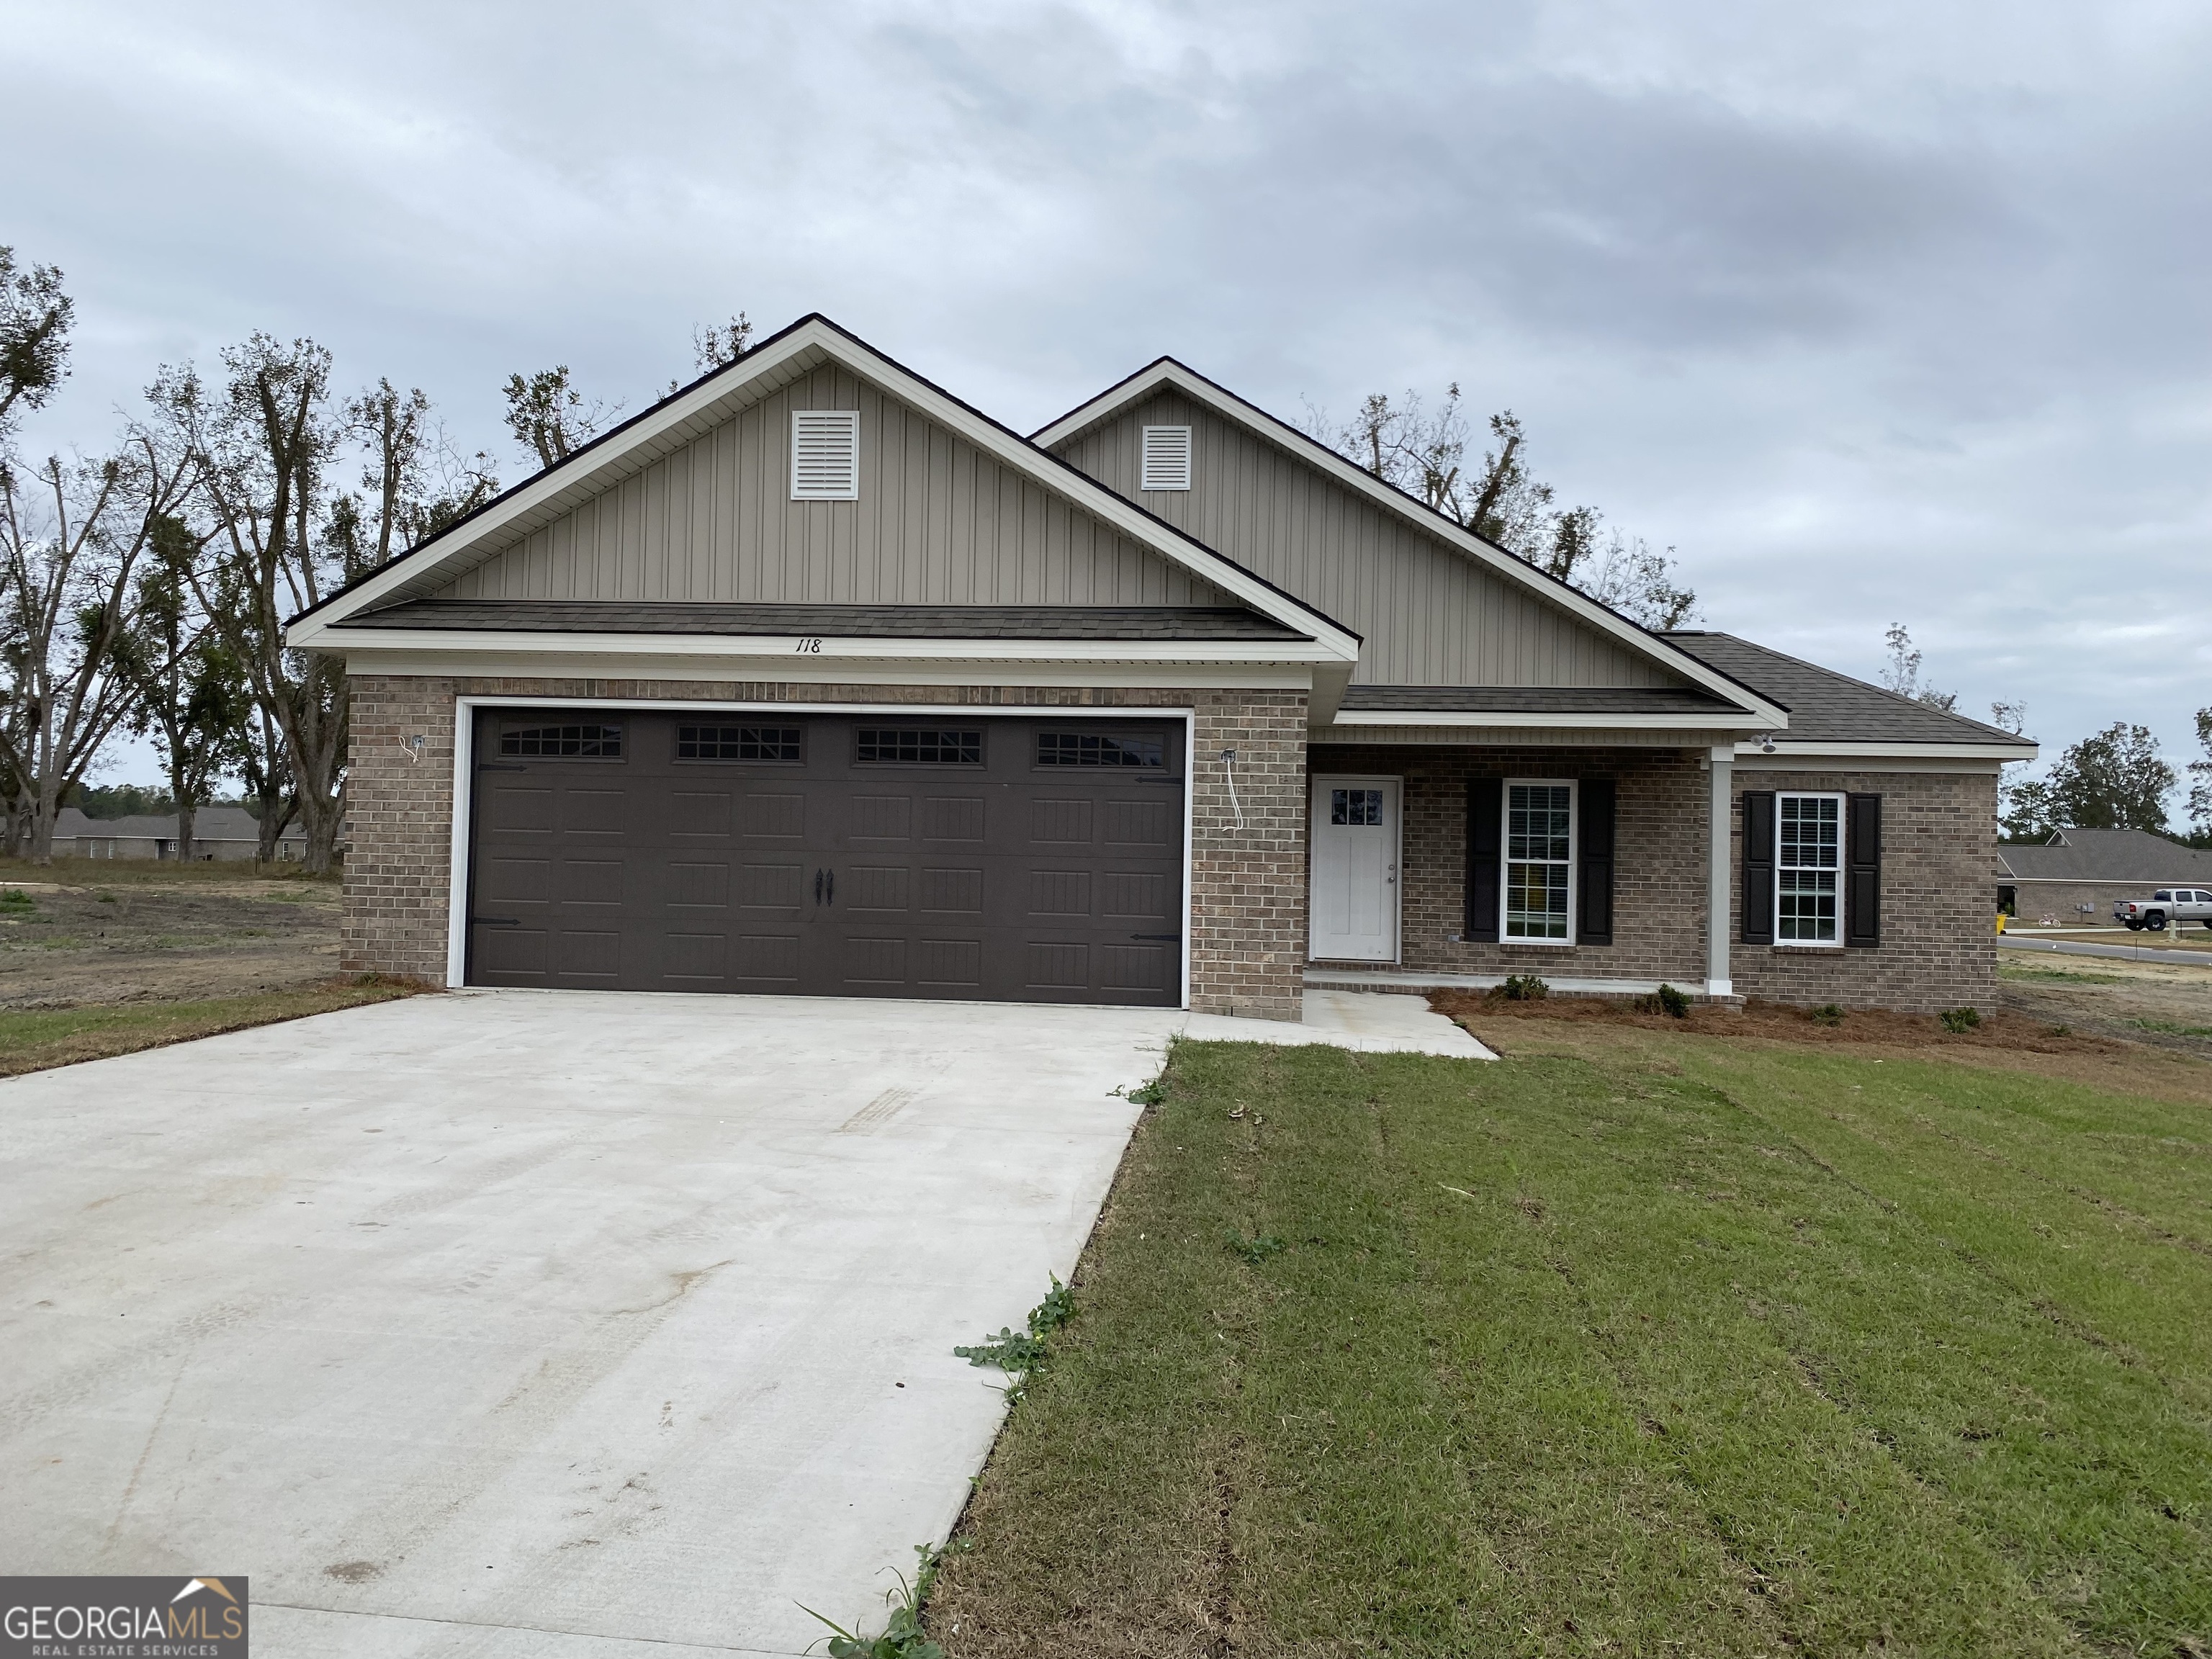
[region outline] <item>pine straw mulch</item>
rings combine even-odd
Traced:
[[[1978,1028],[1960,1034],[1946,1030],[1936,1016],[1886,1010],[1850,1010],[1834,1024],[1822,1024],[1804,1008],[1753,998],[1740,1007],[1712,1003],[1693,1003],[1686,1019],[1643,1011],[1624,1000],[1560,996],[1519,1002],[1491,994],[1445,990],[1430,994],[1430,1006],[1455,1020],[1534,1020],[1639,1027],[1645,1030],[1730,1037],[1761,1037],[1793,1042],[2059,1054],[2112,1054],[2132,1046],[2117,1040],[2078,1033],[2005,1010],[1984,1016]]]

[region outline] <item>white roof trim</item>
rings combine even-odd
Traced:
[[[406,652],[763,659],[811,665],[827,659],[1306,664],[1329,664],[1343,659],[1331,647],[1311,641],[1151,641],[1068,639],[1036,640],[614,633],[348,628],[335,624],[315,632],[315,649],[331,652]]]
[[[331,628],[449,562],[476,544],[588,480],[596,470],[708,410],[750,382],[810,350],[832,357],[1001,461],[1273,620],[1314,637],[1329,658],[1352,663],[1359,656],[1360,639],[1334,620],[1172,529],[1117,494],[991,422],[818,317],[810,317],[733,363],[649,410],[613,434],[619,441],[588,448],[536,476],[415,554],[403,556],[287,629],[286,643],[292,647],[325,649]]]
[[[1425,710],[1347,710],[1338,713],[1333,724],[1340,726],[1535,727],[1740,731],[1761,726],[1759,720],[1736,710],[1703,714]]]
[[[1747,707],[1760,724],[1786,728],[1788,713],[1759,694],[1721,673],[1569,586],[1554,580],[1349,462],[1345,458],[1171,359],[1163,359],[1032,434],[1031,441],[1048,449],[1170,386],[1237,423],[1259,433],[1384,508],[1647,658],[1707,690]]]
[[[1782,763],[1794,757],[1812,759],[1905,758],[1979,759],[2013,763],[2033,760],[2039,752],[2037,745],[1971,743],[1854,742],[1804,741],[1777,738],[1771,753],[1759,739],[1737,744],[1736,755]]]

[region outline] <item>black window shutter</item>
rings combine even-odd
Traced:
[[[1583,778],[1578,784],[1580,916],[1577,942],[1586,945],[1609,945],[1613,941],[1613,915],[1615,829],[1615,784],[1612,778]]]
[[[1496,779],[1472,779],[1468,785],[1465,939],[1477,942],[1498,942],[1499,939],[1500,862],[1503,804],[1502,781]]]
[[[1872,947],[1880,945],[1880,918],[1882,796],[1873,793],[1855,793],[1847,795],[1845,927],[1845,943],[1848,947]]]
[[[1741,941],[1752,945],[1772,945],[1774,939],[1776,830],[1776,793],[1746,791],[1741,795],[1743,830]]]

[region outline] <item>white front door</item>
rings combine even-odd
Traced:
[[[1398,952],[1401,781],[1395,777],[1315,776],[1312,799],[1310,956],[1316,960],[1395,961]]]

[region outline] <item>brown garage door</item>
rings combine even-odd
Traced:
[[[1184,762],[1181,722],[542,709],[477,713],[467,982],[493,986],[862,995],[1173,1006],[1180,1000]]]

